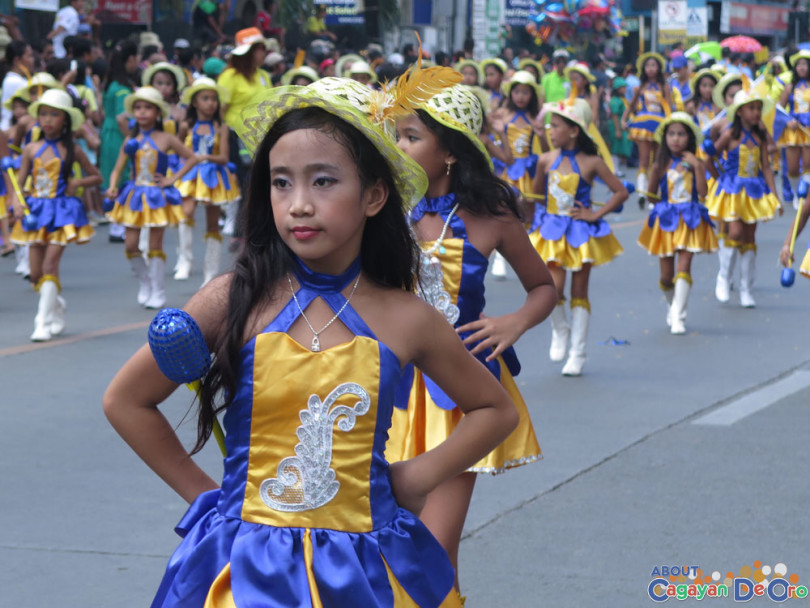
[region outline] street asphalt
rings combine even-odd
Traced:
[[[713,296],[717,259],[713,254],[695,257],[686,336],[669,335],[655,260],[634,244],[646,216],[631,197],[623,213],[609,218],[626,253],[612,263],[592,271],[590,300],[593,310],[586,368],[581,378],[565,378],[547,356],[550,332],[547,322],[523,335],[516,347],[524,368],[517,380],[527,402],[544,452],[543,461],[478,481],[461,548],[460,577],[468,608],[649,607],[648,587],[657,568],[695,564],[704,572],[739,573],[744,566],[782,564],[804,584],[810,581],[810,533],[807,526],[810,407],[810,357],[805,319],[810,283],[800,275],[791,289],[780,287],[777,254],[794,212],[759,227],[755,310],[740,308],[733,291],[731,304],[720,305]],[[0,259],[0,397],[5,455],[0,461],[0,512],[5,520],[0,541],[0,606],[33,607],[147,607],[178,539],[171,530],[185,511],[186,504],[145,467],[108,425],[101,410],[101,395],[116,370],[144,341],[151,313],[135,305],[136,282],[129,272],[121,244],[110,244],[102,227],[91,244],[66,250],[62,267],[63,294],[68,302],[66,335],[50,343],[30,344],[37,297],[14,272],[11,258]],[[488,315],[513,311],[524,298],[520,284],[512,274],[504,281],[488,280]],[[167,279],[169,305],[181,306],[199,285],[203,245],[201,221],[195,233],[195,273],[186,283]],[[189,412],[190,393],[181,388],[162,407],[190,446],[195,426]],[[213,441],[197,459],[215,478],[221,474],[221,460]],[[172,265],[177,236],[170,230],[166,248]],[[801,259],[809,234],[799,238],[796,255]],[[728,600],[705,598],[709,605],[732,603]]]

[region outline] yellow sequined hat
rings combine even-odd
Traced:
[[[22,87],[13,93],[11,97],[2,104],[6,109],[11,110],[14,101],[19,100],[24,102],[27,104],[31,104],[31,99],[26,87]]]
[[[75,131],[82,125],[85,119],[84,113],[79,109],[74,107],[72,97],[66,92],[60,89],[52,88],[44,92],[39,99],[32,104],[28,109],[29,114],[34,117],[38,117],[39,107],[44,106],[54,108],[65,112],[70,118],[72,131]]]
[[[454,67],[457,71],[462,72],[462,68],[469,66],[470,67],[474,68],[477,74],[477,85],[481,85],[484,79],[483,72],[480,65],[475,61],[468,59],[463,59],[456,63]]]
[[[165,119],[169,116],[169,108],[159,91],[153,87],[149,86],[137,88],[134,93],[126,96],[124,100],[124,107],[127,114],[132,115],[134,105],[136,101],[145,101],[154,105],[160,109],[162,118]]]
[[[725,91],[729,86],[735,82],[742,83],[743,74],[739,73],[730,73],[720,78],[715,87],[712,96],[714,104],[719,108],[725,108],[726,104],[724,98]]]
[[[566,77],[570,79],[570,74],[573,72],[579,73],[581,75],[590,83],[596,82],[596,79],[590,71],[587,65],[583,63],[578,62],[565,68],[564,73]]]
[[[733,103],[727,109],[727,118],[729,123],[733,123],[735,119],[737,111],[743,106],[751,103],[758,102],[762,102],[762,116],[766,115],[772,108],[774,103],[770,98],[761,96],[755,91],[746,87],[743,81],[744,88],[734,95]]]
[[[310,83],[319,80],[319,75],[314,69],[308,66],[299,66],[289,70],[282,75],[281,82],[282,85],[290,85],[295,78],[300,76],[309,79]]]
[[[445,126],[461,133],[474,145],[492,167],[492,161],[478,135],[481,131],[483,120],[483,107],[481,101],[469,87],[460,83],[452,87],[442,90],[419,107],[424,110],[435,120]]]
[[[637,60],[636,64],[639,78],[643,74],[645,62],[649,59],[655,59],[659,64],[659,69],[662,74],[666,74],[666,61],[663,56],[658,53],[652,52],[647,52],[640,55]]]
[[[185,72],[179,66],[163,61],[154,64],[145,69],[142,75],[141,80],[142,86],[151,86],[152,80],[155,74],[160,71],[167,71],[173,75],[177,84],[177,90],[178,94],[187,85]]]
[[[397,118],[414,113],[416,108],[439,91],[460,81],[462,76],[450,68],[432,68],[427,70],[413,69],[399,78],[395,88],[377,91],[351,79],[331,77],[324,78],[304,87],[285,86],[264,90],[254,98],[255,103],[243,110],[236,130],[243,143],[251,153],[256,149],[274,123],[290,111],[308,108],[320,108],[343,120],[368,138],[386,160],[394,178],[395,185],[406,207],[410,207],[421,199],[427,187],[427,177],[419,165],[399,149],[395,140],[395,122]]]
[[[654,138],[655,142],[661,144],[663,141],[666,128],[671,124],[676,123],[680,123],[692,131],[695,136],[697,147],[703,142],[703,136],[698,125],[695,122],[694,118],[689,113],[678,111],[680,112],[674,112],[664,119],[657,128],[654,134]]]
[[[810,49],[803,49],[790,56],[789,60],[790,62],[790,68],[794,69],[797,61],[800,59],[806,59],[810,63]]]
[[[490,58],[480,61],[480,69],[483,74],[487,66],[491,65],[495,67],[500,71],[502,75],[505,75],[508,70],[508,66],[504,60],[500,58]]]
[[[520,60],[518,64],[518,70],[524,70],[526,66],[532,66],[537,70],[538,74],[538,83],[545,73],[545,72],[541,63],[529,57],[527,57]]]
[[[713,79],[716,86],[722,76],[712,69],[704,68],[693,74],[690,80],[690,87],[693,93],[693,97],[698,98],[700,93],[696,89],[698,82],[704,77],[709,77]]]
[[[199,92],[205,90],[210,90],[216,92],[219,98],[220,104],[225,104],[229,102],[230,98],[230,91],[216,83],[216,81],[208,77],[200,77],[194,80],[192,84],[184,89],[181,99],[183,104],[190,105],[194,96]]]
[[[521,84],[531,87],[534,91],[539,104],[543,97],[543,89],[536,81],[530,72],[523,70],[519,70],[513,74],[509,81],[502,84],[502,89],[505,97],[509,98],[512,90],[516,85]]]
[[[556,114],[576,124],[585,135],[593,141],[593,137],[589,134],[589,127],[592,122],[592,111],[590,105],[584,99],[578,98],[569,98],[559,102],[548,103],[544,105],[544,112],[549,113]]]

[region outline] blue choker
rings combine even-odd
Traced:
[[[361,262],[359,257],[355,259],[346,271],[339,275],[332,275],[316,272],[309,269],[299,258],[294,257],[293,273],[301,286],[313,291],[323,293],[336,293],[341,291],[355,279],[361,270]]]
[[[456,197],[453,192],[448,194],[434,198],[422,198],[410,212],[410,218],[412,222],[417,222],[423,217],[425,213],[448,213],[452,210],[456,203]]]

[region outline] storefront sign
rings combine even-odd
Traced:
[[[326,25],[362,25],[365,23],[364,12],[364,4],[363,0],[319,0],[316,4],[326,6],[326,10],[327,14],[325,20]]]
[[[686,37],[688,16],[686,0],[659,0],[658,7],[658,43],[664,45],[669,45],[679,41],[684,41]]]
[[[20,9],[35,10],[49,12],[55,12],[59,10],[59,0],[16,0],[14,3],[14,7]]]
[[[505,4],[504,17],[506,23],[510,26],[523,28],[529,23],[530,19],[531,9],[536,3],[532,0],[506,0]]]
[[[136,24],[151,24],[152,20],[152,0],[99,0],[96,13],[111,14],[124,22]]]
[[[785,32],[787,28],[790,10],[783,5],[765,4],[750,4],[742,2],[725,0],[722,6],[720,31],[725,34],[741,34],[769,36],[779,33]]]

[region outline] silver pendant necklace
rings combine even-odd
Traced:
[[[348,297],[342,306],[332,318],[318,331],[315,330],[306,315],[298,300],[289,274],[287,276],[290,289],[293,298],[299,310],[302,317],[313,334],[311,349],[314,352],[318,352],[321,350],[320,346],[319,335],[329,327],[334,321],[338,319],[340,315],[348,305],[356,290],[360,279],[360,272],[359,272],[352,289]]]

